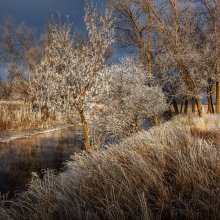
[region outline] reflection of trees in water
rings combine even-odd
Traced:
[[[31,176],[31,172],[37,172],[40,174],[42,169],[47,169],[47,168],[59,170],[62,166],[62,163],[69,159],[70,155],[83,149],[83,142],[77,138],[78,136],[75,131],[75,136],[73,129],[65,129],[65,130],[53,132],[41,135],[37,135],[29,138],[23,139],[18,139],[14,141],[7,143],[0,143],[0,190],[4,193],[8,191],[12,192],[20,189],[24,189],[29,180]]]

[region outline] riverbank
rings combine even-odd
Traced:
[[[80,130],[79,129],[79,126],[77,126],[69,124],[64,124],[66,125],[59,125],[51,128],[43,129],[32,129],[24,131],[4,131],[0,132],[0,143],[5,143],[18,139],[24,138],[28,138],[36,135],[48,133],[64,129],[72,127],[76,127],[76,131]]]
[[[8,101],[0,100],[0,132],[4,134],[8,132],[10,133],[16,131],[34,131],[33,132],[33,134],[35,130],[38,132],[43,129],[48,128],[56,128],[56,127],[61,125],[62,126],[68,124],[68,122],[66,118],[62,116],[62,114],[58,112],[55,112],[46,108],[41,108],[33,107],[33,105],[29,103],[26,103],[22,101]],[[16,135],[21,136],[16,132],[12,135],[18,136]],[[26,132],[28,136],[30,134],[27,132]]]
[[[3,219],[34,219],[38,220],[67,219],[143,219],[147,220],[172,219],[220,219],[219,209],[220,193],[220,162],[219,158],[220,152],[220,117],[216,115],[206,115],[203,119],[195,117],[177,117],[170,121],[146,131],[137,134],[130,138],[124,140],[118,144],[110,146],[105,150],[93,151],[90,155],[80,154],[75,155],[67,164],[64,173],[56,174],[52,171],[47,171],[43,180],[34,174],[27,190],[19,195],[12,201],[1,202],[0,215]]]
[[[2,143],[0,143],[0,195],[7,195],[7,198],[10,199],[19,192],[26,190],[27,186],[31,178],[31,173],[35,172],[42,177],[42,170],[53,169],[57,171],[57,172],[63,169],[65,161],[70,159],[70,156],[76,153],[80,153],[84,148],[84,144],[82,138],[81,132],[75,129],[75,126],[71,126],[67,128],[63,126],[62,127],[41,131],[34,131],[30,137],[30,132],[27,132],[25,139],[21,134],[20,138]]]

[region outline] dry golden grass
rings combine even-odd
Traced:
[[[72,219],[152,219],[220,219],[220,146],[219,142],[220,132],[219,126],[220,122],[220,116],[207,116],[203,120],[195,117],[187,118],[178,117],[172,121],[166,123],[147,132],[142,132],[124,141],[105,150],[94,151],[89,155],[76,155],[67,163],[66,171],[60,174],[55,174],[51,171],[46,172],[43,180],[35,176],[30,182],[28,191],[21,194],[12,202],[2,200],[0,212],[3,219],[30,219],[35,220]]]
[[[54,125],[55,124],[64,124],[65,122],[64,118],[62,118],[60,114],[56,114],[49,112],[51,113],[47,115],[46,113],[39,110],[33,110],[32,106],[29,104],[23,102],[15,101],[0,101],[0,131],[20,130],[24,130],[40,128],[48,128]]]

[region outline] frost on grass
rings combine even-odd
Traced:
[[[219,207],[220,195],[219,189],[220,185],[220,163],[219,158],[220,150],[219,131],[218,127],[214,128],[209,124],[210,120],[220,121],[219,116],[205,116],[204,121],[206,129],[200,130],[200,119],[179,117],[158,127],[153,128],[147,132],[141,132],[117,145],[112,146],[105,150],[94,151],[89,155],[83,154],[73,156],[71,161],[67,162],[66,171],[60,174],[56,174],[50,170],[46,172],[43,181],[34,175],[27,191],[21,194],[12,202],[6,202],[10,209],[4,208],[4,200],[1,204],[1,216],[5,219],[124,219],[220,219]]]

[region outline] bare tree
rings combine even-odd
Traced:
[[[102,70],[105,65],[105,60],[106,52],[111,44],[113,43],[113,22],[110,11],[107,8],[104,15],[100,15],[96,9],[91,9],[86,7],[85,22],[88,33],[88,40],[79,44],[73,40],[75,39],[71,36],[71,24],[51,24],[49,27],[49,41],[45,48],[41,61],[36,70],[32,80],[32,87],[37,89],[33,91],[37,94],[37,99],[41,102],[56,108],[59,111],[64,113],[70,117],[75,111],[79,114],[83,128],[85,140],[85,148],[88,153],[90,150],[90,138],[87,119],[86,106],[88,100],[102,89]]]
[[[149,87],[154,85],[153,77],[155,69],[154,66],[154,58],[156,53],[155,42],[155,33],[153,13],[156,1],[152,0],[122,0],[124,1],[109,0],[110,5],[113,7],[116,17],[117,42],[123,46],[129,46],[133,47],[135,52],[137,52],[138,56],[144,67],[146,76],[146,80]],[[159,125],[159,117],[155,116],[153,117],[155,125]]]
[[[202,17],[205,22],[204,23],[203,28],[203,32],[206,38],[208,43],[208,47],[207,47],[205,60],[207,63],[207,67],[209,71],[210,75],[210,79],[214,79],[216,82],[216,113],[220,114],[220,61],[220,25],[219,21],[220,17],[220,1],[218,0],[199,0],[200,3],[202,7],[201,11],[203,16]]]
[[[139,57],[144,66],[146,72],[147,78],[147,82],[149,86],[152,86],[153,64],[153,33],[153,25],[152,14],[153,0],[147,0],[144,4],[140,1],[134,0],[124,0],[120,1],[112,0],[108,0],[109,4],[113,7],[115,13],[116,19],[116,24],[117,42],[123,46],[131,46],[138,49]]]
[[[182,95],[184,92],[186,97],[195,99],[197,105],[199,116],[202,116],[202,104],[200,99],[200,95],[201,89],[203,85],[203,78],[200,67],[201,59],[200,53],[198,51],[193,37],[195,33],[195,21],[194,17],[195,11],[192,3],[188,2],[183,2],[175,0],[164,0],[165,5],[160,10],[154,11],[154,17],[157,22],[157,26],[156,26],[162,42],[161,45],[162,46],[160,55],[161,59],[165,59],[164,63],[172,61],[173,73],[179,74],[180,84],[180,88]]]
[[[159,87],[149,87],[146,82],[146,78],[145,69],[141,62],[132,58],[124,58],[121,62],[121,64],[115,64],[107,68],[108,75],[111,80],[107,80],[109,83],[107,89],[100,98],[100,100],[97,104],[101,107],[100,111],[93,111],[93,122],[94,126],[100,126],[100,131],[112,134],[119,134],[129,136],[133,133],[140,131],[143,123],[144,119],[159,115],[164,112],[167,108],[166,100],[164,95]]]
[[[7,82],[11,84],[12,89],[23,94],[27,99],[28,95],[28,90],[29,78],[31,73],[34,69],[38,59],[39,53],[39,46],[37,41],[35,38],[35,33],[33,29],[28,27],[23,24],[16,26],[10,18],[7,18],[3,23],[0,29],[0,46],[2,54],[1,61],[8,64],[9,82]]]

